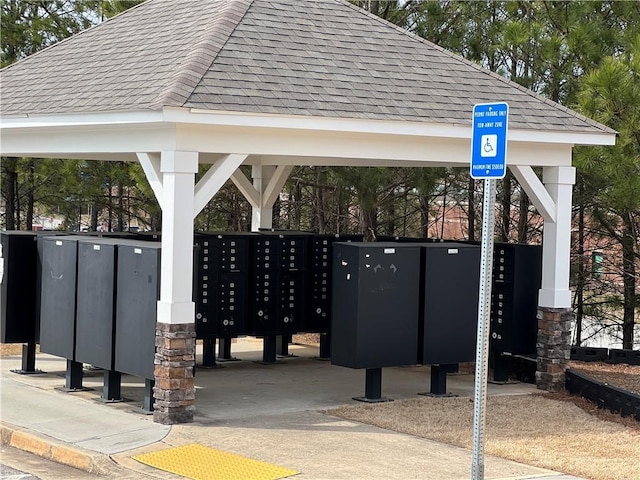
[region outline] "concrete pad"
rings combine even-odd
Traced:
[[[216,424],[213,436],[210,428],[196,428],[179,425],[174,427],[164,442],[174,445],[182,445],[194,442],[300,471],[296,478],[302,480],[372,478],[383,478],[391,480],[405,480],[409,478],[431,478],[441,480],[470,479],[471,467],[471,451],[354,422],[347,421],[312,411],[275,415],[255,417]],[[529,466],[494,457],[487,457],[485,479],[523,478],[553,473],[547,470]]]
[[[56,390],[54,386],[65,381],[57,376],[49,377],[25,376],[3,373],[0,383],[1,387],[0,397],[2,404],[2,421],[35,431],[61,441],[102,453],[109,454],[149,444],[162,440],[170,430],[170,426],[155,424],[150,416],[136,415],[110,407],[116,404],[103,404],[75,394],[66,393]],[[83,391],[82,395],[99,395],[101,390],[97,389],[92,393]],[[40,380],[42,388],[34,386]]]
[[[103,403],[99,401],[102,390],[102,371],[85,371],[83,386],[94,389],[70,394],[59,390],[64,384],[66,360],[44,354],[37,355],[37,368],[44,370],[45,374],[26,376],[12,374],[9,370],[20,366],[20,357],[4,357],[0,366],[2,421],[88,452],[108,455],[129,471],[160,478],[170,478],[131,459],[131,455],[189,443],[197,443],[300,471],[300,480],[372,478],[405,479],[409,478],[466,479],[470,477],[471,451],[328,416],[321,412],[338,406],[355,402],[352,397],[364,394],[365,371],[333,366],[330,362],[315,360],[318,348],[291,345],[289,351],[297,357],[284,358],[280,364],[261,366],[262,340],[250,338],[240,338],[232,347],[232,354],[241,361],[224,363],[222,368],[196,370],[196,420],[192,424],[168,426],[153,423],[152,417],[141,413],[144,390],[144,380],[127,375],[122,376],[122,394],[128,401],[117,403]],[[396,399],[411,398],[429,389],[430,370],[427,365],[383,369],[382,395]],[[544,479],[571,480],[554,472],[493,457],[486,457],[486,479]],[[449,375],[447,391],[462,396],[473,397],[473,375]],[[532,384],[488,385],[489,395],[527,394],[537,391]],[[202,361],[199,347],[197,361]]]

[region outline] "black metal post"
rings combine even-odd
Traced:
[[[276,347],[277,355],[281,357],[295,357],[295,355],[289,353],[288,346],[292,341],[292,334],[286,335],[278,335],[276,338]]]
[[[218,361],[221,362],[237,361],[239,359],[232,357],[231,353],[232,337],[222,337],[218,339]]]
[[[494,362],[493,379],[490,383],[507,383],[509,380],[509,376],[511,365],[511,356],[498,353],[496,353],[493,358]]]
[[[35,367],[36,349],[36,343],[28,343],[23,345],[22,352],[22,373],[36,373]]]
[[[153,388],[156,382],[152,379],[145,379],[144,396],[144,400],[142,408],[144,412],[151,413],[153,412],[154,408],[153,409],[154,401]]]
[[[272,335],[270,336],[265,336],[263,340],[263,358],[261,363],[267,364],[276,363],[277,340],[277,336]]]
[[[374,369],[366,369],[365,388],[365,398],[373,400],[381,398],[382,378],[382,368],[376,368]]]
[[[388,402],[393,400],[381,397],[382,381],[382,368],[367,368],[365,374],[365,397],[353,397],[354,400],[370,403]]]
[[[289,335],[279,335],[277,336],[276,337],[276,347],[277,355],[285,357],[289,355],[288,350]]]
[[[447,365],[431,365],[431,372],[430,393],[435,396],[443,396],[447,395],[446,387],[447,375]]]
[[[330,342],[331,336],[330,332],[320,333],[319,348],[319,359],[327,360],[330,359]]]
[[[83,377],[83,364],[80,362],[76,362],[72,360],[67,360],[65,379],[65,390],[70,391],[75,391],[83,389],[82,383]]]
[[[216,366],[215,349],[215,339],[203,339],[203,355],[202,368],[213,368]]]
[[[121,373],[116,371],[110,370],[105,370],[104,373],[103,389],[102,400],[108,402],[114,402],[122,400],[121,393]]]

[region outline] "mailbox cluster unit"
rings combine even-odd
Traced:
[[[309,254],[311,234],[264,232],[254,238],[252,255],[253,263],[253,270],[250,282],[251,332],[256,335],[284,335],[302,331],[302,323],[307,307],[307,278],[309,266]]]
[[[227,233],[221,234],[212,234],[196,233],[195,241],[200,253],[195,269],[196,279],[195,285],[196,321],[197,337],[203,339],[214,339],[218,337],[233,337],[248,332],[248,305],[247,298],[249,283],[249,258],[251,247],[252,235]]]
[[[200,250],[199,258],[196,268],[196,337],[205,339],[226,338],[247,334],[261,336],[287,335],[299,332],[327,332],[331,325],[331,264],[332,246],[335,241],[361,240],[363,236],[351,235],[344,236],[282,231],[265,231],[257,233],[233,233],[197,232],[195,241]]]
[[[331,328],[331,313],[332,291],[331,285],[333,266],[332,262],[333,246],[335,242],[360,242],[364,239],[362,235],[341,235],[317,234],[312,237],[311,244],[311,266],[309,304],[309,312],[306,317],[305,332],[328,332]]]
[[[36,343],[37,331],[36,289],[37,281],[37,236],[34,232],[4,231],[0,233],[2,271],[0,278],[0,343]]]
[[[490,348],[493,352],[500,354],[528,355],[536,353],[537,331],[537,320],[536,316],[538,291],[541,285],[542,267],[542,246],[499,243],[494,246],[494,267],[493,271]]]
[[[70,236],[42,237],[40,244],[42,264],[40,330],[40,350],[76,362],[90,364],[107,370],[127,373],[153,380],[153,365],[155,346],[156,305],[159,295],[160,245],[156,243],[122,239]]]
[[[335,243],[333,260],[331,360],[332,364],[353,368],[379,369],[383,367],[416,364],[417,356],[420,304],[419,300],[421,268],[420,262],[421,250],[417,244],[376,243],[359,242],[349,244]]]
[[[480,247],[473,245],[448,242],[437,243],[381,242],[369,243],[336,244],[333,257],[332,348],[332,363],[346,367],[372,369],[390,366],[421,364],[449,364],[473,360],[475,355],[480,258]]]

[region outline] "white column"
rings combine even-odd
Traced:
[[[158,303],[157,321],[163,323],[176,324],[194,322],[195,308],[192,298],[193,266],[193,235],[194,189],[195,175],[198,170],[198,152],[172,151],[165,151],[161,153],[162,193],[162,243],[161,266],[161,284],[160,299]]]
[[[543,167],[543,182],[551,198],[555,204],[555,221],[544,219],[543,244],[542,287],[539,292],[539,306],[550,308],[571,308],[571,294],[569,288],[571,229],[572,189],[575,182],[575,167],[561,166],[559,167]]]
[[[273,203],[266,208],[264,201],[264,196],[266,188],[270,181],[276,169],[276,166],[271,166],[253,165],[252,170],[253,185],[259,195],[259,207],[252,206],[252,223],[251,230],[255,232],[262,228],[272,228]]]

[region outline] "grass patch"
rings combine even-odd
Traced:
[[[513,396],[490,396],[487,403],[486,453],[527,464],[595,480],[638,480],[640,476],[640,425],[631,419],[628,425],[605,420],[592,415],[566,398],[543,394]],[[340,407],[326,412],[331,415],[470,449],[473,441],[473,401],[469,398],[438,398],[423,397],[382,404],[352,405]]]

